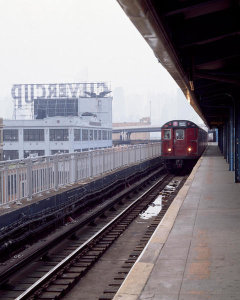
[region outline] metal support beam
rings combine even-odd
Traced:
[[[220,128],[219,126],[218,133],[218,145],[221,152],[222,154],[223,152],[223,130],[222,125]]]
[[[229,130],[229,120],[226,124],[227,130],[226,128],[227,132],[226,143],[227,143],[226,150],[226,160],[229,165],[229,134],[230,136],[229,132],[230,128]]]
[[[226,126],[226,160],[228,164],[229,162],[229,124],[227,121]]]
[[[235,104],[235,133],[236,131],[235,140],[235,182],[238,183],[240,182],[240,101],[236,99]]]
[[[226,160],[227,157],[227,123],[225,123],[223,127],[223,155]]]
[[[229,126],[229,170],[232,171],[234,170],[234,141],[235,137],[234,114],[234,108],[232,107],[230,107],[230,111]]]

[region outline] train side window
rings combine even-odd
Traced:
[[[167,139],[171,139],[171,130],[169,129],[165,129],[164,132],[164,137],[162,138]]]
[[[182,129],[177,129],[175,132],[176,140],[184,140],[184,130]]]

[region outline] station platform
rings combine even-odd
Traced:
[[[234,182],[234,172],[229,172],[229,166],[221,154],[217,144],[211,144],[197,163],[192,172],[170,207],[168,211],[141,255],[126,278],[115,296],[114,300],[191,300],[203,300],[210,299],[215,300],[240,299],[240,185]]]

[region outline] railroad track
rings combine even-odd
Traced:
[[[38,231],[33,234],[31,226],[29,229],[30,231],[30,235],[33,235],[33,239],[29,237],[25,242],[24,249],[14,253],[11,253],[10,248],[7,253],[9,259],[4,261],[4,255],[1,255],[0,270],[0,287],[6,284],[10,277],[21,269],[27,264],[37,258],[43,255],[57,244],[71,235],[87,224],[91,222],[100,215],[109,210],[113,209],[118,203],[122,204],[122,199],[129,197],[129,195],[134,193],[154,178],[159,176],[164,173],[164,168],[155,167],[157,168],[150,173],[144,172],[135,175],[124,180],[118,180],[114,185],[87,196],[90,203],[91,204],[83,208],[80,204],[80,208],[75,207],[75,213],[68,214],[77,220],[76,222],[69,224],[70,226],[65,227],[67,220],[61,216],[59,220],[59,224],[54,225],[55,229],[51,232],[52,224],[49,229],[45,226],[44,234]],[[1,240],[2,245],[6,244],[12,244],[13,237],[9,235],[9,239],[4,242]],[[82,198],[83,206],[87,199]],[[47,222],[44,216],[43,223]],[[18,232],[18,226],[15,226],[15,227]],[[14,244],[13,247],[15,249]]]
[[[111,245],[122,233],[147,205],[155,199],[159,192],[173,177],[173,175],[165,175],[160,179],[153,183],[151,187],[124,209],[120,214],[116,216],[103,227],[99,230],[93,229],[93,236],[84,241],[82,235],[80,240],[73,240],[77,237],[72,235],[73,241],[61,252],[57,250],[53,253],[44,256],[41,262],[37,262],[33,268],[32,272],[28,270],[26,274],[22,274],[24,279],[11,286],[0,294],[1,299],[58,299],[65,295],[91,268],[94,264],[104,253]],[[134,258],[136,258],[145,245],[142,243],[134,253]],[[150,236],[155,229],[154,224],[146,234]],[[164,212],[167,208],[166,204],[161,213],[161,218]],[[132,256],[130,261],[135,262]],[[159,222],[155,222],[156,226]],[[104,217],[104,212],[101,216]]]
[[[44,239],[48,235],[52,234],[58,227],[62,227],[69,215],[71,217],[80,219],[85,214],[94,207],[99,206],[100,202],[104,202],[104,206],[116,202],[117,198],[123,197],[131,190],[138,188],[142,183],[163,170],[161,166],[161,161],[157,161],[154,168],[139,170],[133,174],[128,175],[123,173],[119,176],[115,176],[115,178],[107,184],[107,180],[103,179],[102,184],[99,185],[98,179],[92,190],[93,191],[85,189],[83,185],[63,193],[64,198],[65,196],[69,200],[58,204],[40,211],[30,217],[20,213],[19,219],[12,224],[1,228],[0,237],[0,267],[2,266],[0,273],[0,285],[5,279],[2,273],[6,273],[4,265],[7,261],[7,267],[12,269],[14,273],[16,269],[11,268],[11,257],[17,256],[21,251],[25,257],[27,252],[23,253],[26,248],[26,246],[35,244]],[[19,260],[12,262],[15,263],[19,264]],[[55,239],[53,237],[52,242],[56,243]],[[98,212],[96,209],[96,215]]]

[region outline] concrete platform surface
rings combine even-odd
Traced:
[[[209,145],[204,155],[198,162],[185,184],[180,191],[140,257],[115,296],[113,300],[204,300],[209,299],[216,300],[240,299],[240,185],[234,182],[234,173],[229,171],[229,167],[216,145]]]

